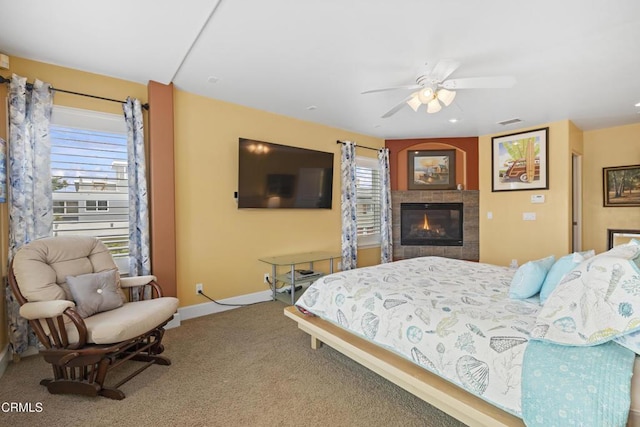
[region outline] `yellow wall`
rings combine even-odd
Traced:
[[[583,247],[601,252],[607,250],[607,229],[640,229],[640,207],[603,207],[603,168],[615,166],[640,165],[640,124],[630,125],[584,132],[584,158],[583,167],[584,199],[583,217],[584,221],[583,236]]]
[[[263,282],[263,274],[271,271],[269,265],[257,260],[262,257],[320,250],[340,251],[340,147],[335,140],[352,140],[362,145],[373,147],[384,147],[384,140],[353,133],[215,100],[175,90],[176,215],[178,294],[182,307],[208,301],[195,293],[195,283],[203,283],[204,292],[216,300],[266,290],[267,286]],[[237,190],[238,144],[239,137],[302,147],[334,153],[333,208],[329,210],[292,210],[238,209],[232,193]],[[379,247],[360,251],[360,266],[379,263]],[[327,262],[313,266],[327,271]],[[369,150],[362,150],[361,155],[373,155]]]
[[[571,153],[572,145],[579,145],[577,130],[568,120],[498,134],[481,136],[479,142],[480,232],[480,261],[500,265],[509,265],[512,259],[516,259],[520,265],[527,261],[544,257],[553,254],[559,257],[571,251]],[[492,137],[549,127],[549,190],[492,192],[491,169],[491,155]],[[541,204],[531,204],[531,195],[544,195],[546,201]],[[524,221],[522,217],[524,212],[532,212],[536,214],[536,221]],[[494,219],[487,219],[487,212],[492,212]]]

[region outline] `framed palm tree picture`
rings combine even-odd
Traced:
[[[542,128],[526,132],[507,135],[492,138],[492,191],[535,190],[549,188],[548,145],[548,128]]]

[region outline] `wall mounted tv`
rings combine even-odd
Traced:
[[[283,208],[332,209],[333,153],[319,151],[242,138],[239,138],[238,208]]]

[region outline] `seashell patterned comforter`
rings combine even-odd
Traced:
[[[526,300],[509,299],[508,292],[514,270],[504,267],[440,257],[421,257],[336,273],[321,278],[309,287],[295,304],[301,308],[382,346],[441,376],[489,402],[521,418],[521,367],[526,344],[540,307],[537,297]]]

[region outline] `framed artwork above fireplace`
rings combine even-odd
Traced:
[[[421,150],[421,151],[408,151],[408,179],[407,181],[409,190],[449,190],[456,189],[455,156],[457,150]]]

